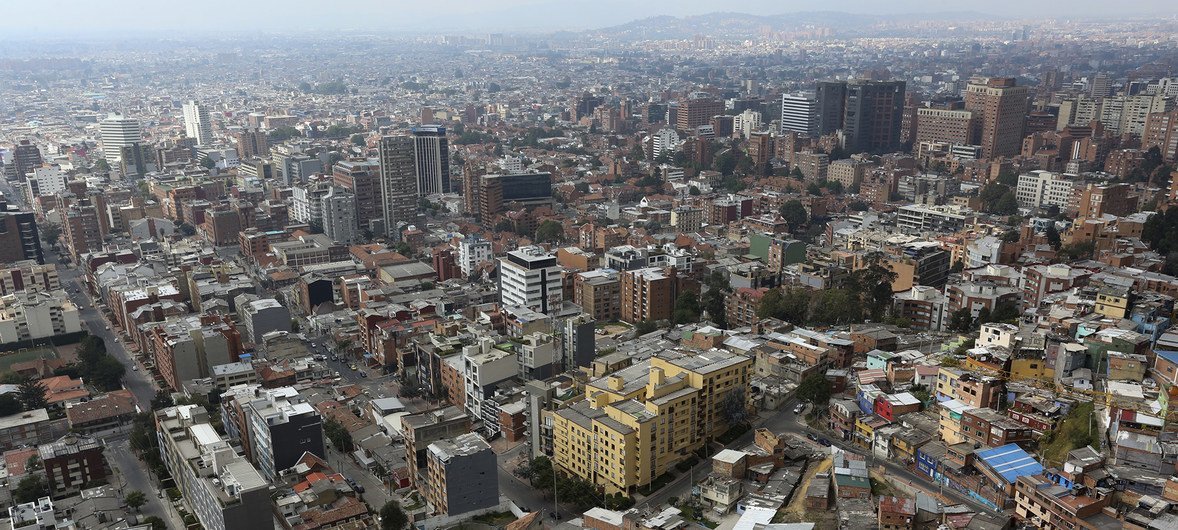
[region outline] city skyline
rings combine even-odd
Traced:
[[[335,3],[331,11],[323,11],[309,1],[241,3],[218,0],[207,1],[206,8],[177,19],[141,0],[117,0],[102,3],[62,2],[9,5],[0,25],[11,36],[77,34],[133,34],[163,32],[204,33],[247,30],[271,33],[347,30],[367,31],[378,30],[401,33],[465,30],[546,32],[593,30],[659,16],[694,16],[718,13],[739,13],[764,16],[827,12],[885,16],[957,14],[1015,19],[1048,17],[1061,20],[1110,17],[1135,18],[1171,14],[1168,3],[1158,0],[1131,2],[1133,8],[1090,0],[1028,4],[1001,0],[970,10],[948,9],[945,4],[921,0],[899,0],[888,4],[889,9],[880,9],[880,4],[864,0],[852,0],[835,5],[815,0],[794,0],[784,3],[765,0],[752,0],[735,9],[700,0],[677,1],[661,0],[636,4],[619,0],[498,0],[491,2],[468,0],[445,0],[427,5],[400,2],[386,3],[369,0],[345,0]],[[122,16],[128,12],[141,13],[137,20]],[[232,17],[220,16],[228,10],[236,14]],[[259,28],[256,19],[268,22]]]

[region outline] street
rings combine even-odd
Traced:
[[[151,478],[143,464],[137,458],[130,448],[128,440],[124,436],[117,439],[106,439],[107,449],[104,453],[110,464],[122,481],[114,483],[120,487],[120,493],[124,496],[132,491],[139,491],[145,494],[147,503],[139,509],[143,516],[157,516],[169,523],[169,527],[176,528],[183,528],[182,522],[174,511],[165,507],[168,500],[159,496],[162,491]]]

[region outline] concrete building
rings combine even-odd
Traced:
[[[603,268],[590,271],[577,273],[573,280],[573,302],[581,307],[584,312],[599,321],[608,322],[619,319],[621,315],[621,283],[618,271],[607,268]]]
[[[714,98],[704,93],[693,93],[685,99],[679,101],[678,109],[676,115],[676,127],[679,131],[690,133],[695,131],[697,127],[710,124],[711,120],[714,116],[724,114],[725,108],[724,102]]]
[[[256,389],[254,399],[246,400],[243,409],[248,419],[252,461],[266,480],[275,481],[280,471],[295,465],[303,454],[308,452],[323,458],[327,458],[324,442],[322,417],[292,386],[273,389]]]
[[[213,126],[209,112],[206,106],[194,100],[189,100],[183,104],[182,108],[184,125],[187,136],[196,140],[196,145],[201,146],[206,146],[213,143]]]
[[[829,156],[824,153],[804,152],[796,155],[795,160],[795,167],[801,171],[805,180],[813,182],[820,181],[828,178],[829,162]]]
[[[811,93],[800,93],[782,95],[780,121],[780,132],[790,131],[812,137],[818,136],[820,128],[819,119],[819,103],[815,94]]]
[[[471,419],[461,407],[452,406],[438,409],[401,417],[402,431],[405,437],[406,455],[411,482],[420,490],[425,488],[428,447],[433,442],[454,437],[471,432]]]
[[[357,229],[362,232],[367,230],[378,236],[383,225],[384,208],[381,181],[380,164],[375,158],[365,160],[344,160],[332,165],[334,184],[347,190],[354,196],[355,208],[354,218]]]
[[[27,177],[25,184],[25,196],[27,201],[31,203],[41,197],[56,196],[67,190],[68,175],[58,166],[35,167]]]
[[[495,454],[485,440],[476,433],[466,433],[450,439],[436,441],[428,445],[427,464],[427,481],[422,493],[435,514],[451,516],[492,508],[499,505],[498,473]]]
[[[965,110],[973,112],[977,117],[976,134],[977,142],[982,148],[983,156],[990,158],[1016,155],[1021,152],[1024,126],[1027,112],[1028,88],[1024,86],[1016,86],[1015,78],[975,78],[967,85],[965,93]]]
[[[291,331],[291,315],[289,310],[274,298],[252,300],[243,304],[238,304],[238,310],[245,332],[243,339],[259,345],[262,341],[262,336],[273,331]]]
[[[112,114],[100,122],[100,131],[101,147],[106,161],[114,172],[118,172],[123,163],[122,156],[122,148],[140,144],[142,138],[140,122],[136,119]]]
[[[255,128],[249,128],[241,131],[234,132],[232,136],[237,153],[239,159],[244,161],[257,157],[265,157],[269,155],[270,150],[267,133],[261,129]]]
[[[955,110],[932,108],[920,108],[917,112],[918,127],[917,128],[916,143],[925,142],[944,142],[954,145],[973,145],[977,143],[977,119],[974,112],[969,110]]]
[[[56,265],[52,264],[42,265],[33,260],[24,260],[13,262],[0,268],[0,296],[17,293],[23,291],[40,292],[61,290],[61,285]]]
[[[43,339],[82,331],[78,307],[72,302],[64,291],[57,291],[23,291],[0,297],[0,343],[10,343]]]
[[[876,153],[895,151],[900,145],[900,135],[905,99],[905,81],[882,81],[856,80],[847,83],[843,129],[844,148],[853,153],[869,152]]]
[[[1074,183],[1064,175],[1042,170],[1036,170],[1019,176],[1015,192],[1019,205],[1026,208],[1035,208],[1056,206],[1062,210],[1066,210],[1075,206],[1075,192]]]
[[[483,239],[476,234],[466,236],[463,240],[459,242],[458,265],[463,277],[469,278],[472,273],[476,271],[481,264],[492,260],[492,246],[491,241]]]
[[[400,241],[400,231],[404,226],[416,224],[418,220],[419,201],[418,196],[415,142],[412,136],[382,136],[379,146],[380,179],[385,235]]]
[[[179,389],[186,380],[210,377],[214,366],[238,361],[243,349],[240,335],[229,316],[214,314],[205,314],[170,319],[161,323],[150,323],[143,335],[144,339],[154,358],[158,370],[166,383],[173,389]]]
[[[270,485],[249,462],[235,453],[230,443],[217,433],[210,424],[207,412],[198,405],[183,405],[154,412],[160,447],[160,456],[182,494],[183,503],[206,530],[252,530],[274,526],[270,496]]]
[[[413,139],[418,195],[424,196],[442,193],[447,193],[451,192],[448,145],[445,127],[438,125],[422,125],[411,129],[410,133]]]
[[[102,443],[94,438],[72,434],[68,434],[57,441],[39,446],[37,450],[43,466],[43,471],[52,496],[59,498],[68,496],[88,487],[105,482],[111,471],[106,464],[103,454],[104,448]]]
[[[621,306],[620,319],[633,324],[646,321],[654,322],[671,318],[678,292],[678,279],[674,268],[665,269],[654,266],[620,272],[621,288]]]
[[[537,246],[531,246],[508,252],[505,257],[499,259],[499,298],[502,305],[523,307],[544,313],[554,312],[560,308],[563,300],[562,275],[563,268],[557,264],[556,256]]]
[[[18,181],[25,176],[33,172],[35,168],[41,167],[43,163],[43,159],[40,149],[28,139],[23,139],[14,145],[10,156],[4,161],[4,177],[10,180]]]
[[[720,411],[732,392],[748,388],[752,359],[719,350],[696,354],[664,351],[649,360],[590,382],[586,388],[586,399],[554,412],[554,463],[559,469],[604,488],[606,493],[629,493],[662,475],[730,426]]]
[[[840,81],[818,81],[816,85],[815,95],[817,103],[818,135],[823,136],[835,133],[843,127],[844,119],[847,88],[847,83]]]
[[[0,193],[0,263],[8,263],[25,260],[33,260],[39,263],[45,263],[35,214],[30,211],[23,211],[14,205],[8,204],[7,199]]]

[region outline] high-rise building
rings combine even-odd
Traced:
[[[635,324],[646,321],[654,322],[671,318],[674,304],[678,294],[678,280],[673,269],[665,270],[658,267],[648,267],[620,272],[621,286],[621,306],[620,317],[623,321]]]
[[[142,140],[140,122],[136,119],[115,114],[111,114],[100,123],[100,131],[101,141],[104,158],[114,172],[120,171],[122,159],[122,148],[140,143]]]
[[[1173,111],[1154,113],[1149,114],[1142,136],[1142,148],[1147,149],[1156,146],[1160,149],[1163,159],[1168,163],[1178,162],[1178,110]]]
[[[1020,206],[1032,208],[1055,206],[1064,209],[1075,205],[1076,193],[1076,184],[1061,174],[1040,170],[1036,170],[1019,176],[1015,191],[1017,200]]]
[[[41,239],[37,229],[37,216],[32,212],[21,211],[20,208],[8,204],[8,200],[0,192],[0,263],[11,263],[28,259],[36,260],[41,264],[45,264],[45,254],[41,254]]]
[[[679,102],[676,118],[677,128],[681,131],[689,133],[695,131],[697,127],[710,124],[713,116],[724,113],[725,107],[724,102],[702,93],[697,93]]]
[[[842,130],[845,110],[847,83],[839,81],[818,81],[815,94],[817,105],[818,135],[824,136]]]
[[[419,196],[424,196],[441,193],[447,193],[451,192],[448,145],[445,128],[436,124],[411,128],[411,133],[413,140],[417,179],[417,192]]]
[[[1098,99],[1106,97],[1111,93],[1112,81],[1110,77],[1104,73],[1099,73],[1094,75],[1090,83],[1090,96]]]
[[[399,238],[400,229],[407,225],[415,224],[418,219],[419,200],[418,196],[414,139],[410,135],[382,136],[379,147],[379,155],[381,186],[383,205],[384,233],[390,237]]]
[[[5,177],[11,180],[20,180],[43,164],[42,156],[38,147],[30,142],[30,140],[25,139],[20,141],[14,147],[11,154],[4,167],[5,173]]]
[[[528,246],[507,253],[505,257],[499,259],[499,296],[501,305],[525,307],[543,313],[559,310],[563,301],[562,278],[562,267],[558,265],[556,256],[537,246]]]
[[[905,98],[905,83],[901,81],[884,81],[856,80],[847,84],[843,129],[844,135],[844,148],[853,153],[865,152],[878,153],[894,151],[900,147],[900,134]]]
[[[380,164],[375,158],[365,160],[346,160],[338,162],[332,166],[334,180],[335,184],[348,190],[355,196],[356,224],[361,231],[367,230],[376,235],[383,223],[384,208],[380,174]]]
[[[345,189],[337,186],[331,186],[328,192],[321,197],[322,224],[325,235],[337,243],[348,244],[356,242],[356,207],[355,196]]]
[[[991,158],[1018,155],[1021,151],[1025,121],[1028,108],[1028,88],[1024,86],[1016,86],[1015,78],[974,78],[967,86],[965,94],[965,110],[973,111],[978,118],[976,126],[978,131],[976,135],[984,157]]]
[[[270,152],[267,133],[257,128],[250,128],[236,132],[233,135],[239,160],[247,160],[254,157],[266,157]]]
[[[185,130],[188,137],[196,139],[197,145],[204,146],[212,144],[213,140],[213,133],[212,122],[207,107],[200,103],[194,100],[189,100],[183,104],[182,108]]]
[[[811,93],[800,93],[790,94],[782,94],[780,128],[781,132],[790,131],[809,136],[817,136],[820,130],[819,103],[815,95]]]
[[[248,420],[250,452],[253,462],[264,477],[273,483],[278,477],[278,472],[293,467],[304,453],[309,452],[326,459],[322,417],[292,386],[272,389],[256,390],[254,399],[248,400],[242,407]]]

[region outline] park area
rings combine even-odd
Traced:
[[[39,359],[50,360],[59,358],[58,354],[52,348],[46,347],[38,347],[36,348],[27,348],[6,352],[0,353],[0,373],[10,372],[13,365]]]

